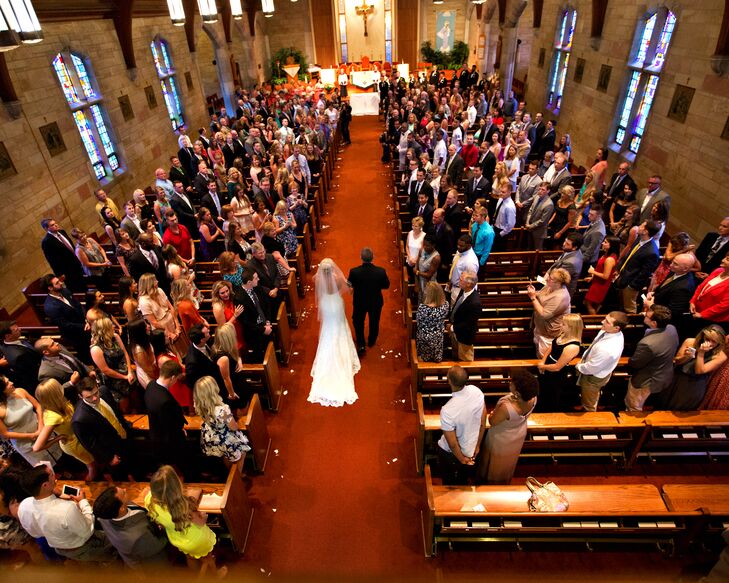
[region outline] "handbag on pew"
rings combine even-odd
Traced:
[[[531,496],[528,502],[529,510],[536,512],[565,512],[569,507],[569,503],[566,496],[557,485],[550,481],[542,483],[533,477],[528,477],[526,481],[526,485],[531,492]]]

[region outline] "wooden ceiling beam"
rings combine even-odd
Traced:
[[[232,13],[230,8],[230,4],[227,0],[223,0],[222,5],[222,10],[220,10],[222,23],[223,26],[226,43],[232,43]]]
[[[126,66],[128,70],[132,70],[136,69],[136,63],[132,32],[132,22],[135,0],[118,0],[117,5],[117,9],[113,18],[115,28],[122,51]]]
[[[183,9],[185,13],[185,23],[184,27],[189,50],[192,54],[196,52],[195,36],[196,0],[183,0]]]

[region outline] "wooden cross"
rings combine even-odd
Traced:
[[[367,18],[369,14],[373,13],[374,9],[374,5],[368,5],[367,0],[363,0],[362,5],[355,8],[357,15],[362,16],[364,24],[364,36],[368,36],[367,25]]]

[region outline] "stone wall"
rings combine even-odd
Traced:
[[[265,32],[267,36],[271,55],[281,48],[293,47],[303,52],[307,58],[307,62],[312,65],[315,61],[313,38],[311,28],[311,21],[308,0],[300,0],[296,2],[284,1],[275,3],[275,12],[272,17],[262,19]],[[320,63],[324,67],[328,67],[330,63]]]
[[[4,108],[0,108],[0,138],[9,152],[17,174],[3,180],[0,187],[3,193],[3,219],[0,231],[0,295],[3,307],[12,312],[24,302],[21,288],[50,270],[39,248],[44,233],[38,224],[43,216],[53,217],[69,232],[74,226],[90,231],[99,231],[93,191],[102,185],[117,203],[129,199],[133,189],[153,184],[155,167],[169,165],[168,157],[177,151],[177,135],[173,132],[164,103],[149,46],[155,35],[160,34],[168,41],[178,74],[178,83],[189,127],[197,128],[206,118],[197,69],[188,50],[183,29],[173,27],[167,17],[134,20],[133,33],[137,67],[135,80],[130,80],[111,20],[43,24],[45,39],[41,43],[23,46],[6,54],[9,73],[22,106],[22,116],[13,120]],[[103,103],[126,171],[108,184],[100,184],[95,178],[51,63],[56,54],[67,47],[89,58],[102,95]],[[51,158],[38,127],[57,122],[67,150]],[[130,121],[124,121],[118,101],[121,95],[129,95],[134,115]],[[146,86],[153,86],[157,107],[149,110],[144,90]],[[191,73],[193,88],[189,90],[185,81],[185,72]]]
[[[673,231],[684,230],[699,240],[708,230],[714,230],[722,217],[729,214],[729,166],[726,161],[729,153],[729,142],[720,138],[729,113],[729,79],[718,77],[710,68],[710,58],[715,50],[725,4],[719,0],[707,0],[699,4],[688,0],[665,3],[679,17],[642,142],[631,173],[640,186],[645,186],[647,177],[653,173],[663,176],[663,185],[672,196],[671,227]],[[627,72],[626,64],[639,18],[658,4],[638,4],[627,0],[609,1],[602,37],[596,50],[590,43],[592,3],[586,0],[571,2],[578,9],[578,18],[561,111],[557,117],[559,135],[566,132],[572,137],[574,161],[579,165],[591,165],[597,148],[608,142],[612,122],[626,82]],[[539,111],[545,108],[546,88],[558,11],[564,4],[555,0],[545,0],[541,29],[535,32],[529,67],[527,97],[530,111]],[[667,115],[677,84],[693,87],[696,91],[684,124],[670,119]],[[597,91],[597,84],[602,64],[612,66],[608,92]],[[574,75],[578,57],[586,60],[582,82],[575,82]],[[620,161],[615,153],[611,151],[610,172],[614,171]],[[539,49],[545,48],[544,67],[538,67]],[[531,23],[531,8],[521,17]]]

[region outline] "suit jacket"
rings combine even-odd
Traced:
[[[62,358],[69,366],[71,370],[59,365],[55,359],[52,360],[45,357],[41,359],[37,377],[38,383],[50,379],[54,379],[63,385],[64,390],[71,389],[70,380],[73,372],[78,372],[81,378],[88,376],[89,370],[87,366],[63,347],[61,350]]]
[[[640,218],[640,222],[648,221],[651,217],[651,211],[654,204],[660,201],[664,201],[669,211],[670,211],[670,206],[671,200],[670,195],[665,191],[659,188],[659,191],[652,196],[650,203],[646,204],[646,208],[641,210]],[[641,209],[643,205],[647,194],[647,189],[645,188],[639,191],[636,196],[636,203]]]
[[[429,228],[432,223],[432,219],[434,208],[431,204],[426,204],[423,210],[422,217],[424,224],[423,228],[426,230]],[[420,205],[416,204],[417,205],[411,207],[411,213],[412,219],[419,215],[420,209]]]
[[[125,216],[121,221],[120,228],[126,231],[133,240],[137,239],[141,233],[140,229],[136,225],[129,217]]]
[[[485,176],[482,176],[477,186],[475,183],[475,179],[473,178],[469,179],[467,183],[464,196],[467,206],[473,208],[475,201],[479,198],[488,198],[488,197],[492,190],[491,181],[487,180]]]
[[[703,273],[710,273],[720,267],[721,262],[725,256],[729,253],[729,241],[722,245],[712,257],[710,261],[707,259],[715,242],[719,237],[718,233],[713,232],[707,234],[701,242],[695,253],[696,257],[701,263]]]
[[[45,257],[54,274],[59,277],[65,276],[65,281],[67,286],[76,291],[85,291],[85,282],[82,266],[74,251],[62,243],[53,235],[46,233],[41,243],[42,250]],[[64,230],[58,231],[70,244],[73,249],[74,242]]]
[[[539,141],[539,155],[540,159],[544,157],[544,154],[548,151],[554,151],[555,146],[556,134],[555,130],[547,131],[545,127],[545,130],[541,137]]]
[[[186,421],[182,408],[167,389],[156,381],[152,381],[147,385],[144,395],[144,399],[148,414],[150,435],[153,445],[160,450],[170,451],[174,448],[185,448],[185,439],[184,428]]]
[[[539,152],[539,148],[541,140],[545,130],[545,126],[542,120],[541,122],[531,124],[528,130],[528,138],[532,146],[533,151]]]
[[[461,204],[457,203],[451,207],[445,207],[444,211],[445,211],[444,219],[446,223],[450,225],[454,233],[460,233],[462,226],[463,228],[465,215]]]
[[[218,213],[218,210],[213,200],[212,195],[207,191],[202,197],[200,203],[200,207],[205,207],[209,209],[214,219],[221,217]],[[218,199],[221,209],[221,214],[223,205],[228,204],[229,200],[226,192],[218,192]],[[218,225],[220,226],[220,221],[218,221]]]
[[[715,322],[725,322],[729,321],[729,279],[726,279],[703,292],[709,282],[723,271],[720,267],[709,274],[707,278],[699,285],[692,296],[691,301],[696,307],[696,311],[700,313],[702,318]]]
[[[138,511],[119,520],[97,518],[108,540],[119,553],[125,564],[131,568],[140,567],[144,564],[155,563],[164,564],[167,560],[166,550],[168,541],[166,536],[158,531],[152,525],[145,509],[130,503],[128,508]]]
[[[8,372],[8,375],[18,387],[23,388],[34,395],[38,380],[38,373],[41,362],[42,356],[29,345],[24,344],[7,344],[0,341],[0,352],[5,355],[9,365],[12,370]]]
[[[149,260],[145,257],[140,248],[137,248],[127,261],[127,267],[133,279],[138,281],[141,276],[146,273],[151,273],[156,275],[160,287],[167,293],[169,293],[169,282],[164,259],[159,249],[155,247],[152,251],[157,258],[158,264],[156,269]]]
[[[496,158],[491,150],[488,150],[482,161],[480,162],[482,170],[483,177],[487,182],[487,192],[491,192],[491,185],[495,171],[495,167],[497,162]]]
[[[456,236],[451,226],[447,223],[443,223],[438,230],[437,226],[432,226],[428,232],[435,238],[435,247],[441,258],[441,266],[444,268],[450,265],[456,249]],[[445,272],[447,276],[447,270]]]
[[[255,271],[259,276],[259,282],[257,288],[266,295],[273,289],[281,287],[281,278],[277,266],[276,261],[271,254],[266,253],[264,263],[255,258],[250,259],[247,266]]]
[[[178,181],[182,183],[184,188],[191,186],[191,180],[183,166],[179,168],[171,165],[169,172],[168,171],[169,180],[173,182]]]
[[[694,292],[696,288],[696,281],[693,273],[690,272],[682,276],[669,282],[665,282],[654,290],[654,300],[655,304],[661,305],[669,308],[672,313],[672,323],[678,327],[678,326],[684,318],[684,314],[689,313],[689,304]]]
[[[222,149],[223,154],[225,162],[226,168],[231,168],[236,157],[235,148],[226,143],[221,149]]]
[[[224,387],[223,380],[219,368],[212,358],[203,353],[191,343],[184,358],[186,381],[187,386],[192,387],[201,378],[205,376],[210,376],[214,378],[220,388]]]
[[[198,171],[193,179],[193,187],[199,199],[205,196],[208,192],[208,184],[214,177],[210,174],[202,174]]]
[[[376,266],[371,263],[363,263],[363,264],[350,270],[348,280],[353,288],[353,306],[355,311],[364,311],[364,310],[381,308],[383,304],[382,290],[389,288],[390,284],[387,274],[384,268]]]
[[[597,262],[601,246],[606,234],[605,225],[600,217],[594,224],[589,225],[584,234],[583,243],[581,249],[586,264],[593,265]]]
[[[576,290],[578,280],[581,274],[583,263],[583,255],[581,249],[579,249],[573,252],[565,253],[559,257],[549,269],[548,272],[558,268],[563,268],[570,274],[571,278],[568,288],[571,298]]]
[[[465,161],[456,153],[451,162],[450,158],[446,160],[446,173],[453,186],[459,189],[465,169]]]
[[[633,253],[633,250],[641,243],[638,239],[629,253],[618,263],[617,268],[619,275],[614,284],[618,289],[623,289],[630,286],[633,290],[642,290],[648,283],[650,278],[659,264],[660,260],[657,243],[654,239],[650,239]]]
[[[539,204],[539,197],[535,194],[530,205],[525,225],[528,230],[532,233],[535,239],[546,237],[547,229],[547,225],[554,211],[554,205],[551,199],[546,196]]]
[[[79,339],[85,334],[85,312],[79,302],[74,299],[71,292],[66,288],[61,291],[65,299],[69,302],[70,306],[61,300],[55,298],[49,294],[44,301],[44,312],[52,324],[58,326],[63,337],[70,339],[74,345],[78,345]]]
[[[478,320],[481,314],[481,302],[479,293],[476,287],[472,292],[461,304],[457,309],[451,311],[450,318],[457,341],[462,344],[469,345],[473,345],[478,326]],[[465,293],[462,289],[456,301]]]
[[[259,315],[255,304],[245,289],[237,289],[235,295],[235,303],[243,306],[244,310],[242,314],[238,316],[238,320],[242,324],[243,328],[244,337],[249,346],[255,351],[262,351],[268,343],[272,339],[272,335],[265,335],[265,321],[271,321],[271,305],[270,298],[262,287],[259,285],[253,288],[253,292],[257,300],[263,314],[264,321],[259,323]],[[222,391],[222,383],[220,386]]]
[[[561,187],[565,185],[570,185],[572,181],[572,175],[566,167],[563,172],[559,176],[555,181],[554,177],[551,182],[550,191],[553,196],[553,199],[557,199],[559,195],[558,192]]]
[[[625,184],[630,184],[633,192],[637,192],[637,187],[632,177],[628,173],[623,177],[619,184],[615,185],[620,178],[620,174],[616,172],[612,176],[606,186],[605,192],[608,196],[615,197],[619,192],[623,190]],[[614,193],[613,190],[614,186],[616,187]]]
[[[74,433],[84,447],[94,458],[97,462],[103,465],[108,464],[115,455],[123,456],[126,449],[126,442],[106,419],[92,407],[80,399],[76,406],[72,420],[72,426]],[[128,435],[131,430],[124,417],[119,410],[109,390],[105,387],[101,387],[101,398],[110,406],[119,422]]]
[[[428,204],[435,206],[435,204],[433,188],[426,178],[421,185],[419,193],[421,193],[428,196]],[[418,194],[416,194],[417,185],[417,181],[411,181],[409,188],[409,202],[411,208],[418,205]]]
[[[182,148],[178,150],[178,157],[190,181],[194,178],[198,171],[197,165],[199,161],[194,153],[194,149],[192,147],[188,148]]]
[[[199,232],[194,206],[192,208],[176,194],[174,194],[169,198],[170,206],[175,212],[179,220],[180,224],[184,225],[188,230],[193,239],[199,238]],[[186,195],[191,204],[194,204],[187,194]]]
[[[674,369],[673,360],[679,345],[679,338],[676,328],[670,324],[666,328],[653,330],[649,329],[637,345],[634,354],[630,358],[628,363],[633,372],[631,383],[634,387],[649,387],[651,393],[660,392],[672,383]]]

